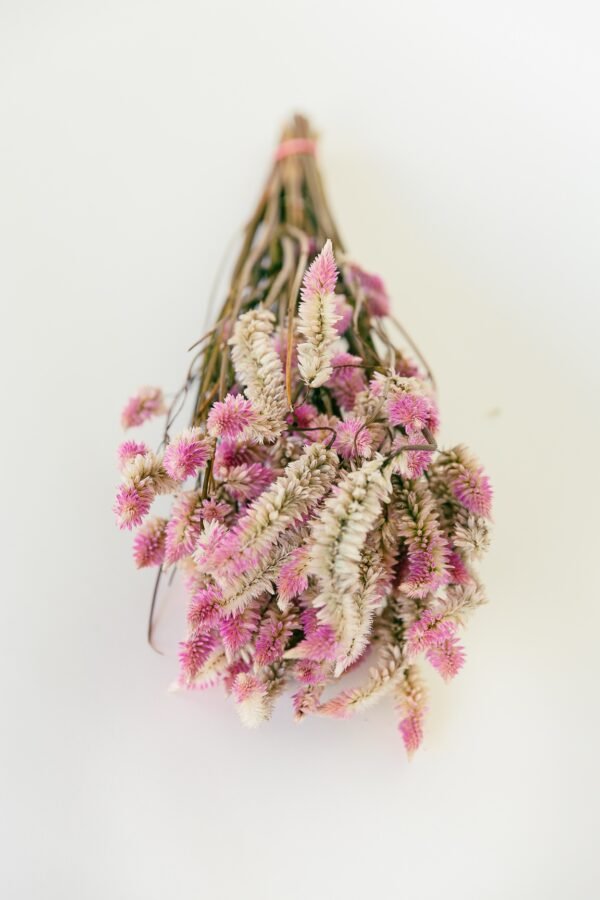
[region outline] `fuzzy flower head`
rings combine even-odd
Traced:
[[[133,553],[136,566],[140,568],[161,564],[164,560],[165,550],[165,537],[167,520],[160,517],[155,517],[146,521],[137,533],[133,545]]]
[[[362,292],[365,299],[367,308],[371,316],[382,317],[389,315],[390,309],[390,301],[384,284],[381,278],[377,275],[368,273],[356,264],[349,266],[349,279],[355,290]]]
[[[407,633],[407,649],[410,655],[415,655],[443,644],[454,636],[456,629],[455,623],[436,614],[430,610],[425,610],[417,621],[410,626]]]
[[[113,509],[120,529],[131,529],[140,525],[144,517],[148,512],[154,498],[154,491],[150,485],[141,485],[137,486],[122,484],[119,488]]]
[[[281,568],[277,577],[277,587],[280,604],[284,609],[289,605],[290,601],[305,591],[308,585],[307,564],[308,566],[308,552],[305,548],[301,547],[292,552],[289,558]]]
[[[223,401],[214,403],[208,416],[207,423],[207,431],[212,437],[231,439],[241,434],[257,422],[257,414],[251,401],[240,395],[228,394]]]
[[[490,482],[482,467],[463,467],[451,481],[451,491],[458,500],[471,514],[489,519],[491,512],[492,490]]]
[[[339,318],[336,311],[336,301],[334,291],[337,279],[337,270],[330,240],[305,273],[298,314],[299,318],[299,330],[305,339],[298,347],[298,368],[303,381],[313,388],[319,387],[327,381],[332,372],[330,363],[333,352],[333,346],[338,336],[336,328]]]
[[[122,411],[121,418],[122,427],[128,428],[140,425],[154,416],[159,415],[165,412],[165,407],[163,394],[159,387],[143,387],[133,396],[128,401]]]
[[[256,727],[269,717],[269,709],[266,684],[253,674],[242,672],[236,676],[232,686],[231,692],[236,704],[242,722],[248,727]]]
[[[366,388],[366,381],[361,357],[345,352],[341,352],[333,356],[331,362],[332,372],[328,381],[328,385],[338,405],[344,410],[351,411],[354,407],[357,396]]]
[[[449,637],[447,640],[434,646],[427,650],[426,657],[429,662],[440,674],[444,680],[449,680],[456,676],[462,667],[465,661],[465,654],[464,649],[456,637]]]
[[[372,450],[372,438],[370,433],[364,422],[358,418],[350,417],[338,425],[336,429],[336,438],[333,446],[343,459],[356,459],[360,458],[367,459],[371,456]]]
[[[164,467],[171,478],[178,482],[182,482],[187,478],[196,474],[206,463],[210,455],[210,444],[202,437],[200,428],[188,428],[173,439],[166,449],[163,462]]]
[[[118,458],[118,467],[122,472],[129,462],[137,456],[144,455],[149,452],[149,449],[144,442],[137,442],[133,440],[127,440],[120,444],[117,452]]]

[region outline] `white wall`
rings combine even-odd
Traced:
[[[149,900],[179,896],[292,900],[371,897],[584,900],[598,896],[598,441],[599,15],[593,2],[274,2],[6,0],[0,5],[0,282],[2,318],[4,584],[0,636],[3,690],[1,893],[6,899]],[[431,710],[425,747],[409,766],[388,706],[351,722],[311,721],[297,728],[285,708],[260,732],[245,732],[220,692],[181,699],[165,692],[177,669],[173,654],[158,658],[143,643],[150,576],[133,571],[129,540],[115,530],[111,510],[120,406],[140,382],[176,387],[186,364],[186,347],[200,334],[209,286],[224,250],[251,210],[283,118],[300,107],[322,131],[321,159],[334,210],[354,256],[386,277],[399,315],[425,349],[441,383],[445,441],[467,441],[486,463],[496,487],[495,545],[484,567],[492,603],[472,621],[466,636],[468,666],[450,687],[431,679]]]

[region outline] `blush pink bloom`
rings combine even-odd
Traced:
[[[235,679],[233,683],[231,693],[237,703],[243,703],[258,695],[263,697],[267,691],[266,685],[258,678],[254,675],[248,672],[241,672]]]
[[[167,520],[160,517],[155,517],[145,522],[135,536],[133,547],[134,560],[137,568],[159,565],[163,562],[165,553],[165,532]]]
[[[302,548],[298,548],[292,552],[289,558],[282,566],[277,577],[277,587],[279,598],[285,606],[293,599],[306,590],[308,583],[307,567],[308,563],[308,553],[306,549]]]
[[[372,450],[372,438],[370,433],[361,419],[351,417],[340,423],[336,430],[336,438],[334,444],[334,449],[345,459],[370,458]]]
[[[458,501],[468,510],[478,516],[489,518],[491,512],[492,490],[489,479],[485,474],[482,467],[472,468],[463,466],[451,483],[451,490]]]
[[[465,659],[465,653],[464,649],[456,637],[450,637],[445,641],[427,650],[426,657],[431,664],[440,674],[444,680],[449,680],[455,676],[463,666]]]
[[[187,617],[188,626],[194,631],[206,631],[218,624],[221,618],[221,610],[220,603],[222,596],[220,590],[212,586],[198,590],[193,596],[190,604],[188,608]]]
[[[455,623],[442,617],[429,610],[425,610],[417,621],[411,624],[407,632],[407,649],[409,654],[414,655],[440,645],[454,637],[456,629]]]
[[[421,745],[423,738],[423,725],[424,715],[421,710],[413,710],[404,718],[400,722],[398,726],[404,745],[409,756],[411,756]]]
[[[166,471],[175,481],[182,482],[187,478],[196,474],[206,463],[210,455],[210,445],[201,435],[200,428],[191,428],[185,430],[172,441],[165,450],[163,464]]]
[[[352,411],[357,395],[366,388],[366,381],[361,358],[345,352],[334,355],[331,361],[333,371],[327,384],[339,406],[346,411]]]
[[[335,325],[335,329],[340,336],[344,334],[348,329],[352,321],[354,311],[352,306],[347,302],[343,296],[339,295],[336,298],[336,303],[335,310],[336,314],[339,318]]]
[[[225,649],[229,654],[233,655],[248,643],[257,630],[259,616],[259,612],[255,604],[251,604],[241,613],[237,613],[231,616],[221,619],[219,626],[220,635]]]
[[[119,488],[113,509],[120,529],[131,529],[141,524],[142,520],[149,510],[154,498],[154,489],[148,485],[129,486],[123,483]]]
[[[207,419],[207,430],[212,437],[230,439],[235,437],[257,421],[257,415],[250,400],[246,399],[241,395],[228,394],[224,400],[213,404]]]
[[[312,404],[302,404],[294,408],[293,413],[288,414],[287,421],[289,425],[295,425],[299,428],[303,428],[310,427],[313,421],[318,415],[318,410]]]
[[[277,615],[270,615],[261,624],[255,642],[255,661],[257,665],[262,666],[269,665],[281,659],[292,632],[292,622]]]
[[[196,632],[186,641],[181,643],[179,656],[181,669],[182,681],[186,684],[190,684],[199,673],[202,667],[206,662],[217,644],[217,640],[214,634],[210,633]]]
[[[121,471],[123,470],[129,461],[139,455],[144,455],[149,452],[149,449],[144,442],[137,442],[133,440],[129,440],[122,443],[119,447],[117,452],[118,456],[118,466]]]
[[[141,425],[146,421],[154,416],[161,414],[165,412],[165,407],[163,394],[159,387],[143,387],[132,397],[128,401],[121,413],[121,422],[124,428],[128,428]]]
[[[332,248],[331,242],[328,241],[306,272],[303,281],[302,296],[313,296],[317,294],[328,294],[333,293],[337,281],[338,273]]]
[[[260,463],[251,463],[232,467],[219,472],[219,477],[228,496],[237,501],[247,503],[257,498],[277,477],[273,469]]]
[[[192,491],[179,494],[174,502],[170,519],[166,527],[166,551],[165,560],[169,565],[191,554],[194,550],[202,528],[202,503],[199,491]]]
[[[424,396],[407,392],[399,392],[391,394],[386,403],[386,412],[391,425],[404,427],[410,433],[418,432],[424,427],[428,427],[431,417],[431,401]]]
[[[433,459],[433,452],[425,450],[416,450],[402,451],[402,447],[408,445],[422,444],[426,442],[422,435],[418,435],[409,437],[405,435],[398,433],[393,440],[391,448],[391,454],[397,454],[402,452],[405,459],[406,467],[406,474],[409,479],[415,480],[421,476],[427,470]]]
[[[354,264],[349,267],[351,283],[359,286],[364,294],[368,311],[372,316],[379,317],[383,317],[389,315],[390,309],[390,301],[384,284],[382,280],[379,276],[367,272],[357,265]]]

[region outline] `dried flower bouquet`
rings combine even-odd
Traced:
[[[289,685],[296,719],[312,714],[346,717],[391,693],[399,711],[399,730],[409,753],[421,743],[426,699],[416,662],[421,655],[447,680],[455,676],[465,659],[458,632],[468,614],[485,600],[473,563],[487,547],[492,489],[480,465],[462,445],[441,453],[437,448],[438,410],[432,373],[391,313],[384,282],[348,260],[325,199],[315,159],[315,140],[305,119],[297,116],[284,132],[270,176],[246,231],[225,302],[214,326],[199,344],[185,382],[168,409],[159,388],[143,388],[128,402],[121,416],[124,428],[136,427],[156,415],[167,414],[163,444],[156,453],[138,441],[126,440],[118,450],[122,479],[114,508],[121,528],[137,528],[133,549],[136,566],[180,567],[189,591],[186,637],[181,646],[179,686],[198,689],[221,681],[247,726],[267,720],[277,697]],[[192,388],[197,393],[190,427],[173,435],[172,427],[182,400]],[[148,516],[155,495],[174,494],[170,516]],[[415,362],[392,342],[388,332],[393,325],[418,358]],[[344,685],[345,673],[359,665],[365,676],[355,688]]]

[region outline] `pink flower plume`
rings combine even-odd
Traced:
[[[326,294],[333,293],[337,280],[338,274],[332,247],[331,241],[327,240],[323,248],[306,272],[303,281],[302,296],[305,297],[317,294]]]
[[[207,419],[207,430],[212,437],[230,439],[235,437],[257,421],[257,415],[250,400],[246,399],[240,394],[236,395],[228,394],[224,400],[213,404]]]
[[[465,653],[464,649],[456,637],[450,637],[445,641],[427,650],[426,654],[426,658],[445,680],[449,680],[455,676],[463,666],[465,659]]]
[[[133,396],[128,401],[121,413],[121,422],[124,428],[128,428],[140,425],[152,417],[165,412],[165,407],[163,393],[159,388],[153,387],[143,387]]]
[[[149,510],[154,498],[154,489],[148,485],[129,486],[123,483],[119,488],[113,509],[117,518],[118,525],[122,529],[131,529],[141,524],[142,520]]]
[[[144,455],[149,452],[149,449],[144,442],[137,442],[133,440],[128,440],[120,444],[117,452],[118,458],[118,466],[121,471],[123,470],[129,461],[139,455]]]
[[[372,437],[361,418],[350,417],[338,425],[336,429],[336,437],[334,445],[335,450],[345,459],[369,458],[371,454],[372,444]]]
[[[202,436],[199,428],[190,428],[181,433],[170,443],[165,451],[163,465],[170,477],[180,482],[193,475],[197,474],[198,470],[205,465],[210,455],[210,446]]]
[[[473,468],[464,466],[452,481],[451,486],[452,493],[466,509],[478,516],[489,518],[491,513],[492,491],[490,482],[482,467]]]
[[[159,517],[155,517],[145,522],[135,536],[133,547],[134,560],[138,568],[159,565],[163,562],[165,553],[165,532],[167,520]]]

